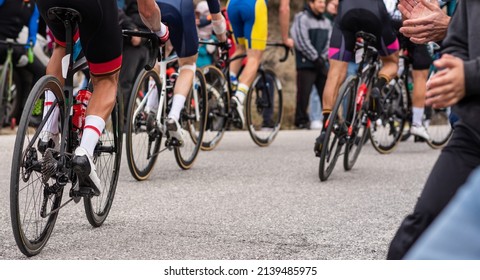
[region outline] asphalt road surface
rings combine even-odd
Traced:
[[[422,143],[405,142],[400,144],[395,152],[389,155],[380,155],[368,143],[353,170],[345,173],[340,161],[327,182],[320,182],[318,175],[318,159],[314,157],[312,148],[317,131],[281,131],[274,143],[269,148],[259,148],[251,141],[248,132],[228,132],[214,151],[200,153],[192,169],[184,172],[177,166],[172,152],[163,153],[156,164],[154,173],[147,181],[137,182],[130,176],[125,155],[122,160],[122,167],[114,203],[109,216],[101,228],[92,228],[85,217],[82,203],[68,205],[61,210],[52,235],[43,251],[31,259],[221,259],[225,260],[236,259],[384,259],[390,241],[404,216],[410,212],[439,153]],[[24,259],[14,240],[10,222],[9,199],[10,171],[15,135],[1,135],[0,140],[0,253],[0,259]]]

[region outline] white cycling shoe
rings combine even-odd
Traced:
[[[74,157],[72,160],[72,164],[74,172],[76,173],[79,181],[80,191],[83,194],[96,196],[100,195],[101,182],[97,174],[95,165],[91,157],[85,149],[81,147],[77,147],[74,153]]]
[[[410,129],[410,133],[413,135],[418,136],[428,141],[430,140],[430,137],[426,129],[423,125],[412,125]]]
[[[182,148],[184,145],[184,140],[186,136],[186,133],[182,128],[177,120],[173,118],[168,118],[166,121],[167,130],[171,139],[173,138],[177,140],[179,143]]]

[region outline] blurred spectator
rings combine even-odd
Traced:
[[[199,39],[203,41],[207,41],[212,42],[216,41],[216,38],[213,34],[213,29],[210,12],[209,10],[207,1],[201,1],[196,5],[195,12],[196,20]],[[214,60],[214,54],[217,47],[213,45],[209,45],[201,44],[199,47],[197,63],[197,67],[201,67],[213,64]]]
[[[309,108],[310,128],[311,130],[320,129],[322,128],[323,122],[322,124],[323,118],[321,104],[321,100],[318,92],[315,87],[313,87],[310,96]],[[326,10],[324,16],[330,20],[333,26],[334,19],[337,13],[338,4],[338,0],[326,0]],[[354,69],[352,73],[354,75]]]
[[[29,28],[27,43],[33,47],[36,44],[39,18],[39,12],[34,3],[27,0],[0,0],[0,40],[12,39],[16,41],[25,25]],[[19,75],[16,82],[18,97],[21,98],[20,106],[12,109],[11,115],[7,119],[8,122],[12,117],[16,118],[18,122],[24,102],[29,93],[31,88],[38,79],[45,75],[45,66],[35,55],[33,62],[29,62],[27,56],[27,48],[21,47],[14,47],[13,56],[13,64],[17,71],[21,71],[23,75]],[[7,52],[7,45],[0,45],[0,65],[5,61]],[[5,125],[0,123],[0,126]]]
[[[304,11],[300,12],[296,15],[290,31],[295,44],[297,76],[297,99],[294,125],[298,128],[309,128],[310,122],[307,110],[310,94],[314,84],[321,99],[326,80],[327,70],[327,66],[326,62],[328,53],[329,39],[332,29],[332,22],[324,16],[326,5],[325,0],[309,0],[305,7]]]
[[[471,175],[466,183],[459,190],[446,207],[428,228],[425,232],[408,252],[405,258],[410,259],[466,260],[476,260],[480,259],[480,220],[478,214],[480,211],[480,168],[477,168]]]

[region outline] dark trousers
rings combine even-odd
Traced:
[[[313,85],[315,85],[321,101],[322,100],[323,92],[326,81],[326,76],[318,72],[314,68],[310,69],[297,69],[297,95],[296,104],[295,119],[294,124],[298,127],[304,127],[308,125],[310,121],[309,119],[308,112],[309,99]]]
[[[460,121],[456,123],[452,139],[442,151],[429,176],[419,199],[418,200],[413,212],[405,218],[392,241],[388,252],[387,259],[402,259],[410,248],[431,223],[445,207],[458,190],[466,181],[471,172],[480,165],[480,135],[473,129],[464,123]]]
[[[124,99],[124,103],[125,117],[128,109],[129,96],[130,97],[133,85],[138,74],[143,68],[146,64],[147,57],[148,55],[148,51],[146,47],[142,45],[138,47],[135,47],[128,44],[124,44],[123,51],[122,67],[120,72],[119,79],[119,91],[122,95]]]

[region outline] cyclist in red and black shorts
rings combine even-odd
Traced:
[[[382,88],[397,74],[399,44],[392,27],[390,17],[382,0],[340,0],[338,10],[338,14],[335,20],[330,42],[329,57],[330,66],[324,91],[322,104],[324,120],[328,119],[338,93],[339,88],[345,79],[347,71],[348,62],[353,60],[356,41],[356,32],[361,31],[370,33],[376,36],[377,40],[375,46],[379,52],[383,63],[383,67],[379,72],[377,81],[374,85],[371,91],[371,99],[370,110],[374,113],[371,117],[376,118],[382,110],[380,101]],[[320,135],[316,140],[314,151],[319,157],[328,122],[326,121],[324,126]]]
[[[65,45],[66,39],[66,32],[62,21],[50,20],[47,15],[48,8],[59,7],[73,8],[81,14],[82,19],[79,25],[73,40],[80,38],[81,45],[89,66],[92,81],[95,91],[90,100],[87,109],[84,130],[80,145],[75,151],[75,155],[72,164],[80,166],[85,174],[78,174],[80,179],[80,187],[90,187],[95,194],[99,195],[100,180],[96,172],[92,158],[94,149],[105,126],[105,121],[110,115],[115,104],[119,72],[122,62],[122,36],[118,21],[117,4],[116,0],[36,0],[40,12],[55,37],[56,45],[51,58],[47,66],[47,75],[55,75],[63,84],[62,69],[62,59],[66,53]],[[46,145],[51,148],[58,148],[58,140],[59,136],[58,119],[59,109],[55,108],[51,116],[44,127],[40,135],[39,146]],[[47,91],[45,95],[44,108],[44,115],[49,111],[49,107],[55,99],[53,92]]]

